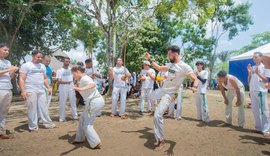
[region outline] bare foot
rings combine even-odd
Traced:
[[[149,116],[151,117],[154,116],[154,112],[153,110],[150,114],[149,112]]]
[[[160,142],[161,141],[156,141],[158,142],[154,143],[155,146],[159,146]]]
[[[264,132],[263,137],[267,138],[270,137],[270,134],[269,133],[265,133]]]
[[[101,144],[98,144],[97,146],[92,149],[101,149]]]
[[[166,144],[164,140],[162,141],[160,141],[159,145],[154,149],[157,151],[162,150],[165,146]]]
[[[13,139],[14,137],[15,136],[7,135],[0,135],[0,139]]]

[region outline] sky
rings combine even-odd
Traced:
[[[253,20],[254,24],[250,26],[249,30],[245,32],[240,32],[238,36],[237,36],[231,40],[228,40],[228,36],[224,35],[221,39],[219,43],[218,52],[230,50],[237,50],[244,46],[249,44],[251,41],[252,35],[265,32],[266,31],[270,31],[270,0],[235,0],[236,2],[237,3],[250,2],[252,5],[250,9],[250,13],[253,18]],[[66,53],[73,59],[80,60],[85,60],[87,56],[86,55],[83,47],[81,43],[77,48],[78,49],[72,49],[70,52]],[[177,39],[175,40],[174,40],[173,44],[180,44],[181,40]]]

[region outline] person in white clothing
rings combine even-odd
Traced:
[[[6,128],[5,126],[7,114],[11,104],[12,96],[12,90],[11,92],[12,87],[11,80],[15,75],[15,73],[18,69],[18,67],[14,66],[11,65],[10,61],[9,61],[5,59],[9,54],[9,49],[8,45],[4,43],[0,43],[0,138],[3,139],[8,139],[12,137],[6,134]]]
[[[205,62],[199,61],[197,62],[196,63],[197,71],[196,73],[197,77],[199,80],[198,88],[196,93],[195,94],[195,98],[197,109],[197,116],[198,120],[201,120],[207,123],[209,122],[208,109],[208,105],[207,101],[206,94],[208,79],[208,72],[209,71],[205,70],[204,63]]]
[[[218,80],[218,85],[222,95],[224,99],[224,103],[226,106],[225,113],[226,119],[226,123],[231,125],[232,123],[232,103],[235,96],[237,97],[236,105],[238,108],[238,126],[242,128],[244,127],[245,120],[244,105],[244,87],[241,81],[234,76],[229,74],[228,75],[226,71],[221,71],[217,74]],[[225,94],[225,92],[224,87],[227,91],[227,94]]]
[[[101,142],[99,137],[97,133],[94,128],[94,122],[95,118],[101,110],[104,107],[105,103],[103,98],[98,91],[95,82],[90,77],[85,74],[85,69],[80,66],[76,65],[71,70],[74,77],[74,78],[80,82],[78,87],[74,87],[73,89],[79,92],[82,96],[85,102],[85,108],[81,116],[80,117],[76,135],[75,139],[73,143],[75,144],[78,143],[82,143],[84,142],[86,138],[91,148],[98,149],[101,147]]]
[[[186,76],[189,76],[193,81],[194,79],[194,85],[191,89],[195,91],[198,84],[198,81],[195,74],[189,65],[188,65],[180,60],[180,48],[177,46],[173,45],[168,48],[168,57],[171,63],[170,63],[165,66],[159,66],[158,64],[151,60],[151,55],[148,53],[144,54],[146,58],[156,70],[164,72],[168,71],[168,77],[164,82],[162,88],[160,88],[151,93],[150,98],[151,96],[151,100],[156,100],[160,98],[161,98],[161,100],[158,106],[155,111],[154,118],[154,131],[155,137],[157,142],[155,144],[157,147],[157,149],[162,149],[165,145],[164,137],[164,133],[163,116],[165,111],[168,110],[169,105],[176,99],[176,95],[180,88],[183,81]]]
[[[59,85],[59,121],[62,122],[66,121],[66,102],[68,97],[69,99],[70,104],[71,108],[72,118],[74,120],[78,119],[78,117],[76,107],[76,99],[75,92],[72,88],[74,87],[73,80],[73,76],[71,72],[71,68],[69,67],[70,63],[70,58],[64,58],[63,62],[63,66],[61,69],[57,70],[56,77],[58,81]]]
[[[141,70],[141,71],[139,75],[139,79],[142,83],[141,89],[140,106],[140,114],[143,115],[144,111],[144,107],[145,99],[147,99],[148,105],[148,113],[150,113],[153,109],[154,111],[154,102],[152,101],[150,101],[149,96],[153,90],[155,77],[155,72],[154,70],[150,68],[150,62],[148,61],[144,61],[143,64],[143,68],[145,69]]]
[[[265,66],[266,69],[270,70],[270,55],[263,55],[262,58],[262,62]],[[266,86],[269,90],[270,88],[270,81],[268,78],[268,83],[266,83]]]
[[[260,52],[255,52],[253,56],[253,60],[256,64],[255,66],[251,66],[250,63],[247,68],[248,72],[248,78],[250,90],[250,95],[251,99],[252,109],[255,120],[255,127],[257,131],[262,132],[264,136],[269,136],[270,121],[269,118],[269,111],[267,99],[268,88],[266,87],[266,83],[268,83],[268,79],[270,76],[269,70],[265,68],[265,67],[262,63],[262,53]]]
[[[122,59],[120,58],[117,59],[116,67],[112,68],[110,66],[109,71],[109,78],[114,81],[113,84],[112,100],[111,117],[113,117],[116,115],[117,103],[118,102],[119,94],[120,93],[120,109],[119,116],[122,118],[120,119],[125,119],[127,118],[125,114],[126,100],[127,90],[128,88],[127,83],[127,79],[131,77],[131,75],[127,68],[123,67],[122,64]]]
[[[32,61],[26,63],[21,66],[20,70],[19,87],[20,85],[21,94],[22,98],[27,101],[28,115],[28,126],[30,131],[37,131],[39,127],[38,126],[38,110],[42,121],[42,123],[45,127],[46,128],[53,128],[56,126],[55,125],[52,121],[49,115],[47,98],[48,99],[46,90],[47,90],[49,95],[52,93],[51,89],[46,76],[46,67],[42,64],[41,64],[43,56],[42,52],[39,50],[34,50],[32,53]],[[44,87],[45,85],[46,89]]]
[[[182,84],[177,93],[177,97],[175,101],[172,102],[169,106],[169,111],[168,115],[172,118],[173,118],[178,121],[182,119],[182,96],[183,86]],[[175,105],[176,107],[176,113],[175,113],[174,109],[175,111]]]

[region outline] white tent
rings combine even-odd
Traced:
[[[231,61],[243,60],[252,58],[252,57],[255,51],[256,52],[260,52],[264,54],[270,54],[270,43],[264,45],[249,51],[244,53],[237,56],[232,57],[230,60]]]
[[[64,52],[59,50],[57,51],[52,54],[50,66],[54,72],[55,71],[56,71],[62,67],[63,63],[62,64],[61,60],[56,59],[59,58],[63,57],[62,58],[64,57],[68,57],[68,55]]]

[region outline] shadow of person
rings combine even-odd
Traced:
[[[238,136],[241,138],[238,140],[242,140],[242,143],[246,144],[248,143],[252,144],[265,145],[270,144],[270,139],[268,138],[253,136],[247,135],[243,135],[245,136]]]
[[[19,133],[22,133],[26,131],[29,131],[28,127],[28,123],[25,124],[21,125],[20,125],[14,128],[14,132],[15,131]]]
[[[266,155],[270,155],[270,151],[262,151],[262,154]]]
[[[127,133],[138,133],[143,134],[139,136],[139,138],[144,139],[146,139],[146,142],[144,144],[145,147],[149,149],[154,150],[156,146],[154,144],[155,140],[156,141],[153,133],[151,128],[147,127],[143,127],[145,128],[140,130],[134,131],[122,131],[120,132]],[[173,155],[174,153],[173,151],[176,144],[176,142],[168,140],[165,140],[166,144],[170,145],[168,149],[164,151],[167,155]]]
[[[66,134],[64,135],[59,137],[58,139],[63,140],[67,140],[68,142],[69,143],[75,146],[71,149],[60,154],[61,156],[69,154],[71,152],[76,150],[80,148],[86,147],[90,149],[91,149],[87,141],[84,142],[79,144],[73,144],[73,140],[75,139],[75,135],[77,134],[69,135],[71,134]],[[72,132],[74,132],[73,130]]]

